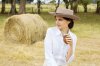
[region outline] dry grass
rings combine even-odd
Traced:
[[[43,42],[38,42],[35,44],[28,46],[30,45],[23,45],[25,44],[19,45],[21,44],[15,44],[2,42],[1,44],[0,42],[0,66],[41,66],[43,63],[43,58],[44,60],[43,55],[44,57],[43,52],[43,46],[40,44],[43,44]]]
[[[43,41],[39,42],[35,43],[37,44],[30,45],[18,44],[6,43],[2,41],[0,44],[0,66],[42,66],[44,59],[44,54]],[[100,48],[99,49],[100,45],[99,43],[100,43],[99,39],[100,39],[100,38],[95,38],[96,39],[92,38],[78,38],[78,41],[76,49],[76,54],[75,52],[76,57],[74,61],[68,66],[98,66],[100,65],[99,60],[100,62],[100,50],[99,52]]]
[[[76,58],[72,64],[69,66],[100,66],[99,60],[100,62],[100,55],[99,57],[100,53],[100,49],[99,46],[100,48],[100,43],[99,45],[100,41],[99,41],[100,37],[99,39],[97,38],[98,39],[94,38],[96,39],[92,38],[90,39],[88,38],[78,38],[78,41],[76,49]]]

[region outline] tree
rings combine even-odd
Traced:
[[[58,0],[56,8],[55,12],[56,11],[60,4],[60,0]]]
[[[12,14],[16,14],[17,13],[16,8],[16,0],[12,0],[10,1],[11,3],[11,8],[10,13]]]
[[[87,13],[87,5],[93,1],[91,0],[80,0],[84,8],[84,12]]]
[[[69,0],[69,2],[71,6],[71,9],[75,12],[73,13],[77,13],[77,9],[79,0]]]
[[[20,0],[19,12],[19,14],[24,14],[26,12],[25,8],[26,4],[26,0]]]
[[[37,2],[38,14],[40,14],[41,2],[42,1],[38,0]]]
[[[78,1],[79,0],[75,0],[77,1],[74,1],[73,8],[74,13],[77,13]]]
[[[80,0],[63,0],[65,4],[67,9],[68,9],[69,5],[71,6],[70,10],[71,9],[75,12],[73,13],[77,13],[78,1]]]
[[[63,0],[67,9],[68,9],[69,3],[69,1],[67,0]]]
[[[4,13],[5,11],[5,4],[6,0],[2,0],[2,4],[1,13]]]
[[[100,14],[100,1],[98,0],[97,3],[96,13],[99,14]]]

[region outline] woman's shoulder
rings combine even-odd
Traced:
[[[54,31],[58,28],[54,27],[50,27],[46,30],[49,31]]]
[[[70,33],[73,38],[77,39],[77,38],[76,34],[71,31],[70,32]]]
[[[57,28],[58,27],[50,27],[47,29],[47,33],[54,35],[55,35],[60,32],[59,31]]]

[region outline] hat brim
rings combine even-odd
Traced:
[[[69,15],[60,13],[50,12],[48,13],[55,16],[59,16],[69,18],[75,20],[79,20],[79,17],[75,15]]]

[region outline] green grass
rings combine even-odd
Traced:
[[[92,13],[77,13],[76,16],[77,14],[80,18],[80,20],[76,21],[75,22],[74,28],[72,30],[77,36],[78,39],[76,48],[75,57],[76,57],[75,60],[68,66],[100,66],[100,37],[100,15],[98,15],[94,13],[90,12]],[[35,44],[31,45],[27,45],[17,44],[7,43],[3,42],[3,32],[5,20],[11,15],[5,14],[6,15],[0,14],[0,38],[1,36],[0,41],[0,66],[42,66],[44,59],[44,54],[43,41],[39,42],[38,42]],[[54,26],[55,26],[55,17],[49,14],[47,13],[49,12],[43,12],[39,15],[48,23],[49,27]],[[44,5],[43,7],[45,7]]]

